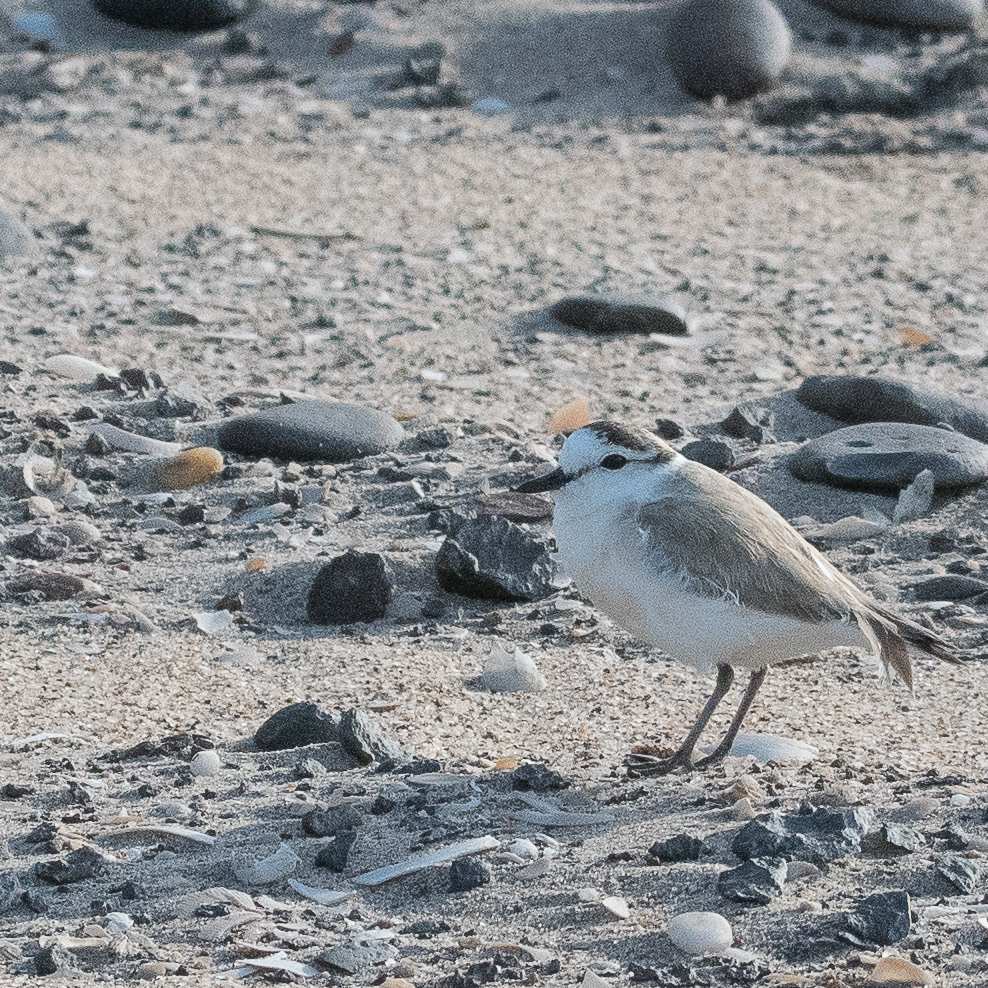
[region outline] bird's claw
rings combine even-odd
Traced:
[[[664,759],[641,753],[632,753],[625,757],[625,766],[629,778],[641,778],[668,775],[680,769],[688,770],[693,766],[688,754],[679,753]]]

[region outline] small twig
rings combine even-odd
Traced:
[[[338,233],[328,233],[293,231],[261,226],[251,226],[250,230],[255,234],[290,239],[301,240],[352,241],[361,239],[359,236],[349,231],[345,231]]]

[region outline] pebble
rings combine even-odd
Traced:
[[[217,774],[221,768],[221,760],[218,753],[215,749],[207,749],[199,752],[190,760],[190,770],[193,776],[202,777],[207,777]]]
[[[283,880],[295,871],[301,860],[288,844],[283,842],[275,852],[259,860],[247,856],[235,857],[232,862],[233,871],[239,879],[247,885],[266,886]]]
[[[307,607],[308,618],[312,623],[324,625],[341,625],[378,620],[384,616],[393,593],[393,577],[390,567],[382,556],[376,553],[365,553],[350,549],[343,555],[335,557],[318,572],[309,592]]]
[[[364,942],[346,941],[321,952],[313,959],[313,963],[323,969],[344,971],[348,975],[353,976],[366,969],[382,965],[393,959],[397,953],[396,948],[389,944],[377,941]]]
[[[70,354],[60,354],[47,359],[43,365],[45,369],[57,376],[81,382],[89,383],[93,381],[101,374],[110,377],[116,377],[119,372],[115,369],[107,367],[89,359]]]
[[[510,104],[503,100],[492,97],[486,97],[475,100],[471,105],[471,110],[474,114],[486,117],[491,117],[500,116],[508,113],[512,110]]]
[[[936,861],[936,871],[943,878],[955,889],[964,895],[972,895],[980,885],[981,871],[977,860],[965,858],[955,853],[946,853],[939,856]]]
[[[530,655],[517,648],[511,651],[499,645],[494,645],[485,662],[484,670],[477,679],[477,687],[496,693],[527,692],[537,692],[546,688],[546,680],[539,671]]]
[[[619,919],[626,920],[630,918],[630,908],[628,903],[623,897],[617,896],[609,896],[602,899],[600,903],[603,908]]]
[[[227,421],[220,429],[218,441],[221,449],[257,457],[273,457],[287,460],[341,462],[380,453],[397,445],[405,436],[403,429],[392,417],[373,407],[305,399]]]
[[[106,863],[103,857],[92,848],[84,847],[68,854],[64,860],[59,859],[54,861],[40,862],[35,866],[36,877],[51,884],[64,885],[83,881],[102,873],[105,869]]]
[[[718,891],[727,899],[738,902],[752,902],[763,905],[767,904],[780,894],[787,875],[787,863],[782,857],[765,857],[744,861],[741,866],[721,872],[718,877]]]
[[[988,582],[972,577],[959,574],[948,574],[929,578],[912,586],[916,601],[955,601],[964,600],[988,592]]]
[[[733,466],[735,459],[733,451],[729,445],[718,440],[702,439],[685,444],[680,451],[682,455],[688,459],[702,464],[719,472],[723,472]]]
[[[920,986],[933,985],[935,981],[932,975],[902,957],[889,956],[881,959],[875,966],[868,979],[868,983],[887,984],[904,988],[911,986]]]
[[[333,842],[319,851],[314,860],[315,867],[327,869],[336,873],[342,873],[345,869],[350,851],[357,837],[357,830],[343,830],[336,833]]]
[[[337,836],[340,832],[355,830],[363,824],[363,818],[361,814],[352,804],[344,803],[339,805],[322,809],[314,809],[307,812],[301,817],[301,826],[306,834],[313,837],[322,837]]]
[[[49,561],[62,557],[71,545],[70,540],[66,535],[52,528],[40,528],[16,536],[9,541],[9,546],[12,551],[24,556],[40,561]]]
[[[934,426],[944,423],[956,431],[982,442],[988,443],[988,402],[972,398],[956,399],[921,386],[879,377],[839,376],[816,376],[805,379],[794,395],[807,408],[849,424],[884,421]],[[883,3],[885,9],[892,8]]]
[[[461,858],[452,863],[449,874],[449,884],[451,892],[460,892],[469,891],[487,884],[491,881],[492,871],[490,865],[485,862],[471,858]]]
[[[363,710],[351,709],[343,712],[340,718],[338,730],[338,740],[346,751],[364,765],[375,762],[399,765],[408,762],[408,754],[398,741],[385,733],[375,718]]]
[[[927,426],[902,423],[877,422],[847,427],[824,435],[805,444],[788,461],[789,470],[800,480],[826,483],[881,493],[906,487],[925,469],[932,470],[937,491],[976,484],[988,478],[988,446],[958,433]]]
[[[549,768],[544,764],[536,762],[521,765],[510,773],[512,791],[548,792],[564,790],[570,787],[571,782],[559,773]]]
[[[590,295],[566,297],[548,308],[548,314],[563,324],[589,333],[601,335],[628,333],[650,334],[655,333],[678,336],[688,335],[687,315],[683,306],[676,300],[663,295],[621,295],[599,296]]]
[[[551,594],[554,568],[546,545],[528,534],[516,525],[502,518],[482,516],[462,524],[455,533],[445,539],[435,559],[436,577],[444,590],[471,598],[502,601],[537,601]]]
[[[730,923],[722,915],[712,912],[688,912],[676,915],[670,920],[666,931],[669,938],[677,948],[690,955],[700,955],[719,952],[731,946],[734,938]]]
[[[908,935],[910,927],[910,902],[908,894],[905,890],[873,894],[860,902],[855,912],[846,917],[847,924],[852,932],[867,942],[889,947],[898,942]]]
[[[673,11],[667,33],[667,57],[676,79],[686,92],[705,100],[720,95],[730,100],[741,99],[772,87],[776,83],[789,61],[792,45],[791,33],[783,16],[770,0],[686,0]]]
[[[914,829],[903,824],[889,823],[884,823],[868,847],[869,852],[880,855],[903,855],[911,853],[921,848],[926,843],[923,835]]]
[[[83,592],[99,591],[97,585],[83,578],[68,574],[41,571],[24,574],[7,582],[7,590],[11,596],[33,595],[37,594],[40,600],[61,601],[68,600]]]
[[[700,856],[705,853],[709,853],[709,849],[700,839],[684,834],[680,834],[666,840],[654,843],[648,850],[649,863],[658,862],[670,862],[693,861],[699,860]]]
[[[924,31],[967,31],[983,8],[980,0],[897,0],[893,3],[883,0],[810,0],[817,6],[851,20],[892,28],[905,28]]]
[[[255,732],[254,741],[259,750],[268,751],[291,749],[312,744],[338,741],[338,726],[335,720],[312,703],[300,702],[282,708],[268,718]]]
[[[218,450],[208,447],[198,447],[186,451],[165,462],[157,465],[155,473],[157,487],[164,491],[184,490],[206,484],[213,480],[224,467],[224,460]]]
[[[728,416],[721,422],[721,427],[725,434],[740,439],[747,439],[760,444],[774,442],[776,437],[773,432],[774,424],[774,413],[769,410],[762,408],[736,406]]]
[[[106,16],[138,27],[187,32],[212,31],[234,24],[246,18],[257,6],[257,0],[91,0],[95,9]]]

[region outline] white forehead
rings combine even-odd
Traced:
[[[575,474],[587,466],[598,464],[603,457],[621,449],[603,438],[594,430],[584,428],[573,432],[565,441],[558,460],[560,467],[569,475]]]

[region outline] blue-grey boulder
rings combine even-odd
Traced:
[[[95,9],[106,16],[138,27],[183,32],[195,32],[215,30],[226,27],[244,19],[257,7],[258,0],[92,0]]]
[[[731,100],[741,99],[770,88],[777,82],[789,61],[792,45],[791,32],[783,16],[770,0],[685,0],[672,14],[667,33],[667,58],[677,81],[690,94],[705,99],[720,95]]]
[[[982,8],[982,0],[811,0],[816,6],[851,20],[878,26],[919,30],[952,32],[969,30]]]
[[[799,479],[882,493],[894,492],[912,483],[918,474],[928,468],[934,473],[936,490],[952,489],[977,484],[988,478],[988,446],[958,433],[943,429],[904,423],[876,422],[839,429],[808,442],[791,457],[788,464],[791,473]]]
[[[392,417],[374,407],[310,400],[279,406],[247,416],[242,416],[226,422],[219,431],[218,442],[222,449],[250,456],[279,458],[289,460],[318,460],[328,462],[341,462],[382,452],[398,444],[404,437],[404,431]]]
[[[815,376],[806,379],[796,391],[796,399],[812,410],[850,424],[882,421],[934,426],[944,423],[956,431],[979,441],[988,443],[988,401],[972,398],[955,398],[914,384],[877,377],[851,376]]]

